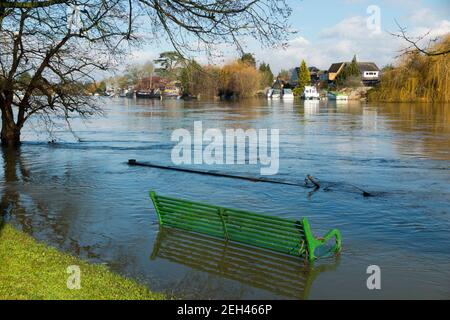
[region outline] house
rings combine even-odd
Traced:
[[[286,85],[286,84],[283,80],[278,77],[277,77],[272,86],[272,89],[279,89],[279,90],[283,89]]]
[[[316,67],[312,66],[313,67],[308,67],[310,74],[311,84],[315,84],[321,80],[319,75],[325,71],[322,71]],[[290,70],[290,74],[291,74],[290,78],[289,83],[292,87],[296,87],[298,84],[298,76],[300,68],[298,67],[297,67]]]
[[[379,82],[380,76],[380,71],[376,64],[372,62],[358,62],[358,66],[360,71],[362,83],[366,86],[371,86],[375,85]],[[333,63],[328,70],[328,82],[334,82],[339,74],[344,70],[345,66],[349,65],[352,62],[341,62],[337,63]]]
[[[362,81],[365,86],[372,86],[378,84],[380,79],[380,71],[378,67],[375,63],[371,62],[360,62],[362,63],[358,63],[359,69],[360,67],[361,77]]]
[[[328,80],[331,82],[335,80],[337,76],[344,68],[346,63],[344,62],[341,62],[337,63],[333,63],[328,70]]]
[[[319,81],[322,82],[327,82],[328,80],[328,70],[320,70],[318,73]]]
[[[308,67],[309,73],[310,71],[310,75],[311,83],[313,84],[319,81],[319,77],[318,74],[320,71],[319,69],[313,66],[312,67]]]

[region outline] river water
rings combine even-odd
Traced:
[[[236,102],[180,101],[153,101],[116,98],[102,100],[107,114],[85,122],[75,119],[73,126],[79,141],[59,127],[51,127],[51,137],[58,143],[48,145],[49,133],[35,122],[24,129],[22,147],[17,153],[3,152],[1,179],[1,208],[9,222],[41,241],[92,262],[106,264],[114,271],[148,285],[152,290],[165,292],[180,298],[236,299],[251,298],[300,299],[331,298],[450,298],[450,105],[412,104],[345,104],[251,100]],[[148,196],[149,189],[165,195],[289,218],[308,217],[314,233],[321,236],[332,228],[339,228],[343,238],[343,250],[340,256],[320,259],[309,265],[295,259],[174,230],[159,230],[156,213]],[[126,165],[129,158],[172,166],[170,154],[175,142],[171,141],[172,130],[183,128],[193,131],[193,121],[202,121],[203,128],[280,129],[279,172],[270,178],[302,184],[307,173],[320,180],[323,187],[315,192],[308,188],[207,176]],[[225,165],[195,165],[202,169],[252,176],[259,176],[260,165]],[[381,271],[381,290],[368,290],[366,283],[369,265],[378,265]],[[360,188],[370,192],[374,197],[363,197]]]

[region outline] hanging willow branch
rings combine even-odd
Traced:
[[[411,37],[407,34],[407,28],[401,26],[396,20],[395,22],[399,30],[398,33],[389,33],[393,36],[405,40],[409,45],[408,47],[402,50],[402,53],[412,53],[419,52],[428,56],[434,56],[445,55],[450,53],[450,46],[439,50],[433,50],[432,45],[440,39],[436,38],[429,41],[429,45],[426,47],[420,46],[419,43],[430,35],[431,31],[428,32],[420,36],[415,39]]]

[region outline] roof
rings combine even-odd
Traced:
[[[340,62],[338,63],[333,63],[328,70],[329,73],[337,73],[341,67],[345,62]]]
[[[358,62],[358,65],[360,69],[360,72],[369,71],[379,71],[379,69],[375,63],[371,62]]]
[[[360,72],[371,71],[379,71],[379,69],[375,63],[371,62],[358,62],[358,67],[359,65]],[[351,63],[352,62],[341,62],[337,63],[333,63],[328,70],[329,73],[337,73],[340,69],[343,64],[347,65]]]

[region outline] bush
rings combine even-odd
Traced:
[[[299,86],[295,87],[292,91],[294,96],[299,97],[303,94],[304,90],[304,88],[298,87]]]
[[[236,61],[226,65],[221,69],[220,76],[219,90],[220,94],[229,97],[245,98],[255,96],[260,84],[260,73],[252,66],[238,61]]]

